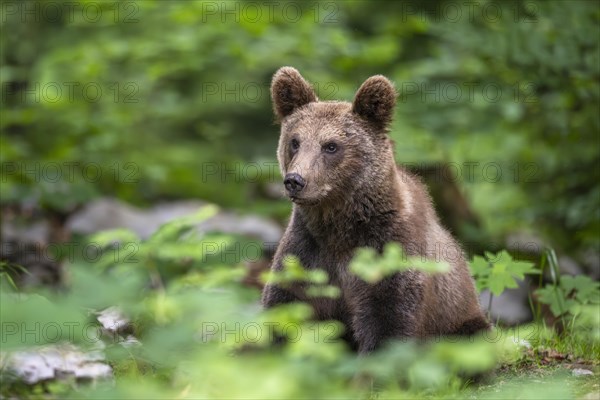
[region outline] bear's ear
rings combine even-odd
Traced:
[[[311,86],[300,74],[295,68],[289,67],[282,67],[274,74],[271,85],[271,95],[273,102],[274,111],[279,121],[290,114],[296,109],[311,102],[318,101],[316,94]]]
[[[385,129],[391,121],[393,116],[396,99],[396,92],[393,83],[382,75],[377,75],[369,78],[361,85],[355,96],[352,107],[352,111],[356,114],[367,120],[380,129]]]

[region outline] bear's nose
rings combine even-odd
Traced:
[[[306,183],[304,179],[300,175],[296,173],[290,173],[286,175],[284,181],[284,185],[289,194],[293,196],[299,192],[303,189]]]

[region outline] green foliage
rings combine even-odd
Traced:
[[[389,243],[385,245],[382,255],[378,255],[374,249],[370,248],[364,248],[358,249],[355,256],[349,266],[350,271],[365,281],[371,283],[377,283],[386,277],[398,272],[405,271],[411,269],[420,270],[429,273],[441,273],[449,271],[449,264],[444,261],[439,261],[417,256],[408,256],[399,244],[395,243]]]
[[[420,145],[410,161],[421,162],[424,154],[441,158],[444,153],[462,169],[459,175],[488,229],[497,233],[519,226],[524,231],[533,226],[561,250],[572,251],[573,246],[597,246],[600,220],[598,186],[594,183],[599,180],[597,138],[600,121],[597,111],[600,101],[600,82],[597,77],[600,52],[594,31],[600,17],[595,6],[586,1],[538,1],[532,2],[492,2],[494,8],[498,7],[501,18],[487,18],[485,14],[476,12],[470,18],[448,19],[425,19],[427,43],[431,45],[426,55],[399,69],[403,80],[417,85],[406,84],[401,111],[414,135],[402,130],[398,138],[398,150],[402,156],[412,142]],[[467,178],[465,162],[477,163],[472,178]],[[460,11],[466,16],[468,6],[464,4]],[[412,126],[422,127],[418,137]],[[566,23],[571,29],[563,29]]]
[[[550,248],[544,252],[541,264],[542,271],[547,269],[552,281],[536,290],[534,294],[540,305],[535,312],[537,319],[541,318],[541,304],[547,305],[552,315],[558,319],[561,333],[557,344],[582,354],[600,354],[600,315],[599,311],[600,303],[600,284],[588,277],[582,275],[572,276],[560,274],[560,268],[554,249]]]
[[[391,133],[399,163],[448,163],[462,167],[456,179],[481,219],[481,228],[460,233],[465,241],[479,242],[520,230],[533,233],[563,252],[576,255],[599,246],[600,181],[598,142],[600,89],[597,3],[590,1],[482,2],[503,15],[497,19],[466,1],[390,2],[259,3],[261,18],[253,20],[243,3],[124,1],[117,15],[112,2],[98,2],[103,18],[94,23],[72,2],[52,2],[62,17],[22,14],[46,3],[34,1],[13,2],[2,8],[0,70],[0,162],[2,166],[2,205],[34,204],[61,217],[98,196],[111,195],[140,204],[173,198],[200,198],[225,206],[285,219],[290,204],[269,199],[267,186],[281,181],[276,163],[277,128],[273,125],[268,89],[271,74],[282,65],[294,65],[314,83],[320,98],[350,100],[358,85],[371,74],[385,74],[396,82],[399,93],[397,115]],[[127,315],[142,346],[124,346],[122,337],[101,335],[115,380],[77,388],[72,381],[26,387],[1,378],[0,395],[7,398],[375,398],[465,397],[484,398],[571,398],[574,379],[566,376],[497,382],[489,387],[464,390],[464,373],[479,373],[498,362],[515,363],[523,353],[502,330],[496,330],[502,339],[452,343],[451,339],[427,344],[397,341],[371,356],[357,357],[336,340],[344,328],[333,321],[312,322],[310,305],[299,303],[262,311],[258,292],[240,284],[247,272],[238,260],[225,257],[234,245],[251,239],[213,233],[198,233],[193,226],[212,212],[206,207],[201,215],[164,226],[146,241],[127,231],[99,233],[85,240],[102,248],[99,260],[77,259],[68,264],[68,291],[19,292],[13,279],[21,267],[0,264],[2,352],[68,341],[85,348],[97,346],[94,312],[117,304]],[[581,277],[560,277],[555,256],[548,258],[553,283],[538,290],[538,298],[566,323],[562,336],[536,322],[535,343],[597,360],[600,355],[598,284]],[[350,268],[365,281],[376,282],[395,272],[415,267],[432,273],[443,271],[443,264],[405,257],[400,248],[388,245],[381,254],[367,248],[359,251]],[[498,295],[528,274],[537,273],[533,266],[502,252],[474,258],[472,267],[478,287]],[[340,290],[329,285],[323,271],[306,271],[291,257],[269,282],[306,281],[311,296],[338,296]],[[104,94],[94,102],[81,90],[88,83]],[[272,333],[288,338],[279,348],[268,345]],[[449,20],[445,6],[457,7],[462,18]],[[52,84],[63,88],[57,102],[53,100]],[[465,163],[477,163],[471,177]],[[294,21],[289,16],[296,7],[301,11]],[[258,175],[245,167],[259,165]],[[78,84],[70,97],[69,82]],[[62,174],[54,180],[54,165]]]
[[[271,75],[281,65],[294,65],[314,82],[320,98],[350,100],[358,85],[371,74],[386,74],[396,82],[399,93],[397,116],[392,131],[399,163],[449,163],[460,168],[456,180],[465,189],[482,221],[482,229],[458,232],[468,241],[479,241],[490,232],[493,240],[515,230],[535,230],[557,249],[573,253],[597,246],[600,216],[597,138],[599,98],[597,28],[600,17],[593,1],[485,2],[476,6],[446,1],[373,3],[365,1],[322,3],[257,3],[256,17],[240,2],[223,14],[226,3],[144,1],[123,4],[116,15],[111,4],[98,4],[103,18],[92,22],[79,6],[57,1],[58,19],[7,12],[2,22],[1,82],[3,90],[0,124],[0,161],[6,164],[2,203],[35,203],[51,210],[68,211],[100,195],[111,194],[140,204],[173,197],[201,198],[228,207],[250,209],[284,219],[290,205],[264,198],[266,184],[281,182],[276,162],[277,129],[273,124],[268,88]],[[57,182],[42,170],[54,162],[63,172]],[[87,83],[103,91],[97,101],[82,90]],[[17,6],[27,10],[43,9],[37,1],[26,1]],[[445,11],[454,8],[461,17],[454,21]],[[59,85],[63,94],[54,100],[53,84]],[[488,6],[498,12],[498,19],[483,11]],[[259,165],[258,175],[243,168]],[[78,83],[70,97],[68,82]],[[473,175],[464,163],[474,163]],[[102,173],[97,179],[92,179],[98,167]]]
[[[428,396],[434,398],[465,396],[485,397],[494,395],[494,387],[478,389],[465,388],[465,377],[487,372],[498,363],[517,363],[522,356],[518,335],[500,329],[469,339],[436,337],[424,343],[408,339],[392,341],[379,351],[361,358],[349,351],[340,339],[345,328],[337,321],[312,321],[312,307],[299,301],[262,311],[258,303],[259,291],[242,286],[243,267],[204,258],[195,259],[186,270],[177,266],[198,254],[182,251],[177,257],[157,251],[157,247],[177,246],[182,241],[202,248],[212,241],[213,234],[192,235],[191,226],[214,213],[213,207],[205,207],[196,218],[178,220],[165,225],[151,238],[141,240],[124,231],[102,232],[92,238],[118,254],[116,244],[134,240],[139,250],[136,264],[117,258],[114,262],[79,260],[70,265],[71,277],[68,292],[31,294],[0,293],[2,304],[3,348],[10,351],[66,341],[97,350],[99,339],[104,343],[106,357],[114,372],[114,381],[84,385],[60,381],[43,387],[24,388],[15,380],[3,379],[0,388],[2,396],[80,398],[125,398],[156,397],[175,398],[318,398],[324,395],[345,398],[386,397],[399,398]],[[425,266],[427,272],[441,272],[439,263],[416,262],[403,254],[399,246],[387,246],[381,256],[362,248],[352,262],[353,268],[370,280],[396,271]],[[295,257],[287,257],[281,271],[269,275],[268,282],[283,285],[298,281],[323,289],[314,295],[324,296],[331,290],[325,271],[305,270]],[[130,331],[139,341],[138,345],[127,344],[120,334],[103,335],[92,317],[96,311],[116,305],[132,320]],[[71,326],[55,336],[43,334],[45,326]],[[564,285],[581,288],[580,296],[592,297],[589,286],[573,282]],[[276,347],[271,343],[276,336],[287,339]],[[365,275],[368,267],[377,270],[377,274]],[[529,272],[524,268],[517,268],[515,274]],[[10,370],[1,372],[6,379]],[[513,390],[523,390],[517,384]]]
[[[243,270],[236,267],[240,260],[235,257],[230,261],[224,254],[228,251],[235,250],[234,246],[240,243],[233,236],[218,234],[199,234],[195,228],[198,224],[215,215],[218,209],[212,205],[203,206],[196,214],[175,220],[162,226],[145,241],[140,240],[135,233],[123,229],[101,232],[90,236],[88,242],[99,247],[101,256],[94,264],[94,268],[102,270],[111,270],[117,273],[137,267],[144,271],[151,278],[153,285],[161,286],[167,281],[186,272],[194,272],[187,277],[187,282],[197,282],[205,271],[214,267],[222,265],[230,265],[229,269],[221,270],[211,275],[209,281],[202,280],[203,285],[217,285],[222,282],[236,277],[241,278],[244,274]]]
[[[69,292],[20,297],[2,292],[2,326],[12,328],[3,333],[8,340],[6,349],[34,348],[43,344],[69,341],[85,346],[95,346],[97,340],[105,341],[107,357],[115,372],[115,384],[98,384],[72,392],[69,385],[52,385],[50,394],[62,397],[75,394],[79,397],[128,398],[144,396],[148,389],[156,396],[174,397],[185,393],[186,397],[258,397],[262,398],[317,397],[323,393],[355,397],[356,393],[351,383],[353,377],[366,374],[392,396],[426,388],[444,390],[449,379],[458,382],[457,372],[463,370],[474,372],[490,368],[495,359],[494,345],[482,342],[478,344],[443,342],[424,347],[412,342],[390,344],[390,348],[366,358],[356,359],[338,339],[343,332],[342,324],[332,321],[313,322],[311,306],[300,303],[286,305],[263,311],[256,304],[260,293],[241,286],[239,277],[227,273],[233,267],[226,265],[214,265],[201,258],[196,270],[177,274],[153,289],[147,287],[154,279],[149,266],[165,263],[175,265],[180,260],[170,257],[163,258],[160,252],[150,253],[149,248],[159,246],[167,247],[187,239],[189,219],[166,224],[149,240],[138,240],[140,254],[137,265],[120,261],[111,266],[79,260],[72,266]],[[85,326],[97,332],[87,310],[100,310],[116,304],[132,319],[135,334],[142,346],[125,346],[118,336],[91,337],[80,328]],[[281,272],[270,276],[270,281],[282,285],[300,280],[318,286],[328,282],[324,271],[305,271],[296,259],[289,257]],[[61,331],[64,335],[56,337],[29,334],[30,341],[23,342],[24,329],[43,331],[48,324],[70,324],[74,329]],[[130,233],[120,231],[95,234],[94,240],[110,245],[115,240],[132,240]],[[288,342],[276,351],[271,348],[271,341],[275,334],[287,338]],[[1,393],[8,395],[20,389],[5,382]],[[209,236],[189,238],[200,248]],[[431,366],[437,371],[433,376],[424,372]],[[370,384],[359,388],[366,393],[371,391]],[[180,259],[190,255],[182,251]],[[205,210],[200,214],[204,217],[210,214]]]
[[[593,280],[587,276],[577,275],[579,276],[561,276],[559,285],[548,285],[536,291],[539,301],[549,306],[554,316],[559,317],[568,313],[573,316],[577,316],[581,313],[584,306],[589,305],[600,306],[600,283]]]
[[[514,288],[518,287],[517,280],[523,280],[526,274],[538,274],[541,272],[536,269],[534,263],[523,261],[519,261],[513,260],[512,256],[505,250],[495,254],[486,252],[484,257],[479,256],[475,256],[471,264],[471,271],[475,278],[478,292],[488,288],[493,295],[498,296],[507,288]]]

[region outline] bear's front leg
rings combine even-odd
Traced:
[[[415,337],[417,333],[417,315],[422,302],[423,288],[419,274],[410,271],[402,273],[398,273],[384,279],[378,283],[372,284],[363,281],[356,277],[344,290],[348,294],[347,298],[352,314],[352,328],[355,340],[358,344],[358,349],[361,354],[366,354],[375,350],[388,340],[410,337]]]

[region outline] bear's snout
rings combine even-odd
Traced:
[[[293,197],[298,193],[305,187],[306,183],[304,179],[300,175],[296,173],[287,173],[284,180],[284,185],[289,195]]]

